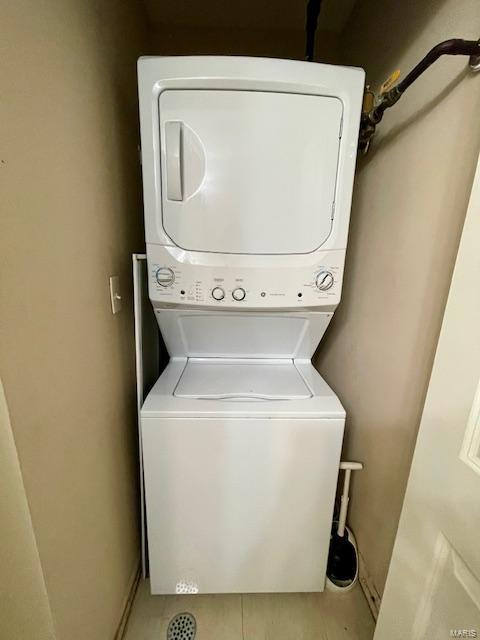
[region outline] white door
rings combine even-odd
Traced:
[[[466,219],[426,400],[401,518],[374,640],[440,640],[453,637],[469,638],[480,637],[480,249],[480,167],[479,163]]]
[[[312,252],[326,240],[331,231],[343,108],[341,100],[332,97],[256,91],[207,90],[166,90],[160,94],[159,103],[161,145],[162,224],[166,233],[177,246],[187,250],[247,254],[300,254]]]

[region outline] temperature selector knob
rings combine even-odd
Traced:
[[[321,271],[316,277],[315,283],[317,288],[321,291],[327,291],[333,286],[334,282],[334,278],[331,272],[327,271]]]
[[[218,301],[223,300],[225,296],[225,294],[224,290],[220,287],[215,287],[212,291],[211,293],[213,298]]]
[[[241,301],[245,299],[246,295],[246,291],[242,288],[237,288],[233,290],[232,295],[233,299],[237,301]]]
[[[159,285],[163,287],[167,287],[172,285],[175,280],[175,275],[172,269],[167,267],[160,267],[156,272],[156,280]]]

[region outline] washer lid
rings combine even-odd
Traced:
[[[283,362],[259,361],[219,360],[211,361],[189,360],[177,385],[174,392],[175,396],[186,398],[207,399],[231,399],[286,400],[311,398],[312,394],[293,362],[281,361]]]
[[[340,99],[328,96],[259,91],[205,90],[164,90],[159,97],[161,151],[162,223],[165,232],[177,247],[191,251],[240,254],[304,254],[314,251],[325,242],[331,231],[334,205],[343,104]]]

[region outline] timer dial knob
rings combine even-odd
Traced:
[[[160,267],[156,272],[156,280],[159,285],[163,287],[167,287],[172,285],[175,280],[175,275],[172,269],[167,267]]]
[[[212,290],[211,294],[214,299],[218,301],[224,299],[225,295],[225,294],[224,290],[220,287],[216,287]]]
[[[246,291],[242,288],[237,288],[233,290],[232,295],[233,299],[237,301],[241,301],[245,299],[246,295]]]
[[[332,273],[328,271],[321,271],[316,277],[315,283],[317,288],[321,291],[327,291],[333,286],[334,282],[334,278]]]

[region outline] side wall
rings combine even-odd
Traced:
[[[315,360],[320,371],[336,391],[349,412],[344,457],[365,462],[365,468],[354,480],[349,518],[376,588],[383,590],[438,335],[480,144],[480,75],[467,72],[465,57],[439,60],[385,116],[368,156],[359,160],[353,204],[343,299]],[[377,87],[397,67],[405,75],[434,44],[451,37],[478,38],[480,34],[480,15],[478,0],[433,0],[404,3],[388,0],[380,8],[375,0],[359,2],[342,36],[343,63],[365,67],[371,87]]]
[[[32,520],[58,638],[62,640],[106,640],[113,638],[130,582],[138,562],[134,358],[131,300],[131,251],[143,249],[142,218],[137,141],[136,57],[144,52],[144,24],[136,3],[62,0],[4,2],[0,7],[2,91],[0,178],[2,198],[0,245],[0,366]],[[124,310],[114,317],[110,311],[108,276],[120,274],[124,296]]]
[[[151,34],[152,55],[236,55],[272,57],[298,59],[303,60],[305,47],[305,33],[301,30],[271,30],[232,28],[223,28],[170,25],[154,25]],[[338,35],[330,32],[323,32],[319,31],[316,40],[316,59],[325,62],[333,62],[337,55]]]
[[[44,640],[54,640],[55,637],[50,607],[25,491],[2,384],[0,381],[0,538],[0,563],[2,579],[0,585],[0,638],[10,638]]]

